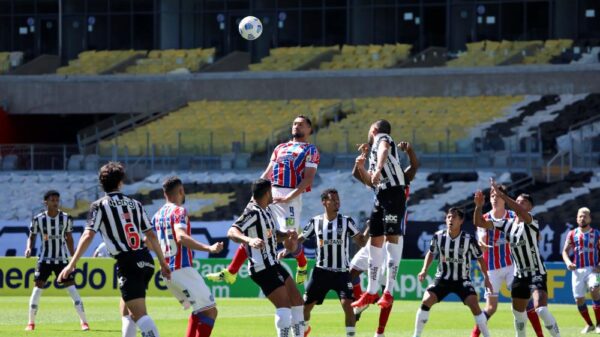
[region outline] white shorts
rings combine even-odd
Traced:
[[[201,275],[193,267],[186,267],[173,271],[171,274],[171,280],[167,280],[166,283],[167,287],[182,305],[185,309],[191,305],[193,311],[203,311],[215,307],[216,305],[214,298],[210,290],[206,285]]]
[[[370,240],[364,247],[360,248],[360,250],[355,254],[350,263],[350,269],[354,269],[365,273],[368,269],[369,265],[368,261],[369,257],[369,253],[368,248],[370,244]],[[387,253],[384,256],[383,268],[379,268],[380,273],[379,280],[381,285],[385,285],[386,281],[387,263]]]
[[[493,291],[490,295],[487,291],[485,297],[490,296],[498,296],[503,282],[505,282],[508,289],[510,289],[514,278],[514,265],[509,266],[493,270],[488,270],[488,276],[493,289]]]
[[[592,288],[600,286],[598,279],[598,274],[593,271],[593,267],[587,267],[581,268],[572,271],[572,289],[574,298],[581,298],[585,297],[586,293]]]
[[[270,205],[271,209],[279,227],[279,231],[286,231],[292,229],[297,231],[301,230],[301,222],[302,200],[302,194],[287,203],[279,203]],[[293,189],[273,186],[272,189],[273,198],[284,197],[293,191]]]

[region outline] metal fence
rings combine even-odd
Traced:
[[[68,166],[68,161],[71,156],[79,153],[79,148],[75,145],[58,145],[36,144],[18,144],[0,145],[0,161],[2,170],[66,170]]]

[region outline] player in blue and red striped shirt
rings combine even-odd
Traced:
[[[292,140],[280,144],[274,149],[269,163],[261,178],[272,181],[272,192],[274,204],[269,205],[277,221],[280,231],[286,232],[291,229],[299,231],[301,223],[302,193],[310,191],[320,159],[319,153],[315,145],[308,142],[312,131],[312,122],[308,117],[301,115],[295,118],[292,125]],[[247,251],[241,245],[236,252],[233,259],[228,268],[216,273],[206,274],[208,280],[235,283],[237,273],[247,258]],[[298,285],[305,282],[307,275],[307,264],[302,245],[298,245],[297,251],[293,253],[298,263],[296,278]]]
[[[488,276],[492,285],[493,293],[485,293],[486,301],[486,306],[484,313],[488,319],[496,312],[498,305],[498,298],[503,281],[509,289],[514,279],[514,267],[510,252],[510,248],[504,232],[495,228],[490,230],[482,228],[477,228],[477,234],[479,245],[483,251],[483,257],[488,269]],[[490,202],[493,208],[483,216],[486,221],[492,221],[506,219],[514,219],[516,216],[515,212],[506,209],[504,200],[491,193]],[[539,318],[531,301],[530,301],[527,311],[528,317],[538,337],[543,337],[543,333]],[[479,337],[480,333],[478,326],[476,324],[471,333],[471,337]],[[506,194],[506,187],[502,185],[498,185],[499,189]]]
[[[577,221],[578,227],[570,231],[567,236],[562,253],[563,259],[569,270],[572,270],[572,291],[580,313],[587,324],[585,328],[580,332],[584,333],[593,332],[600,333],[600,292],[598,274],[600,271],[599,248],[600,250],[600,230],[590,227],[591,221],[591,213],[588,208],[584,207],[578,210],[577,217]],[[596,326],[594,327],[587,308],[585,296],[588,289],[591,293],[593,302],[593,308],[596,320]],[[573,258],[568,257],[571,250],[573,253]]]
[[[193,311],[189,318],[186,337],[207,337],[211,334],[217,314],[216,304],[210,290],[206,285],[197,270],[193,268],[193,262],[194,250],[204,251],[215,254],[220,252],[223,248],[223,243],[219,242],[212,245],[203,244],[192,238],[190,221],[186,210],[183,206],[185,199],[185,193],[182,181],[177,177],[168,177],[163,184],[163,191],[167,202],[155,214],[152,219],[152,223],[157,233],[157,238],[166,261],[171,271],[171,279],[166,281],[167,287],[178,300],[186,309],[191,306]]]

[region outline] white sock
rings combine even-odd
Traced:
[[[154,322],[150,316],[146,315],[144,315],[136,321],[136,326],[140,329],[142,337],[159,337],[159,334],[156,326]]]
[[[136,337],[136,325],[131,316],[127,315],[128,316],[122,316],[122,337]]]
[[[277,337],[290,337],[292,318],[291,319],[292,312],[290,308],[277,308],[275,316],[275,324],[277,332]]]
[[[400,235],[398,243],[386,242],[387,262],[387,276],[385,286],[385,290],[393,294],[393,288],[395,284],[399,266],[401,261],[402,256],[403,244],[403,237]]]
[[[424,327],[428,320],[429,316],[429,311],[421,310],[423,309],[419,308],[416,315],[415,324],[414,337],[419,337],[423,331]]]
[[[487,318],[483,312],[478,315],[479,316],[474,316],[475,321],[483,337],[489,337],[490,335],[487,325]]]
[[[67,291],[68,291],[73,301],[74,306],[79,316],[82,323],[87,323],[86,315],[84,309],[83,303],[79,294],[74,284],[71,286],[67,287]]]
[[[39,302],[43,290],[42,288],[34,287],[34,288],[31,295],[29,305],[29,323],[34,323],[36,314],[37,314]]]
[[[379,270],[381,267],[383,260],[383,248],[376,247],[372,245],[369,245],[369,257],[368,261],[369,263],[367,292],[370,294],[374,294],[377,293],[379,286]]]
[[[526,335],[526,330],[527,316],[526,312],[522,312],[516,311],[513,307],[512,312],[513,312],[515,329],[516,333],[516,337],[525,337]]]
[[[538,315],[543,321],[545,326],[550,333],[552,337],[560,337],[560,333],[557,322],[546,306],[543,306],[536,308],[536,312]]]
[[[347,326],[346,329],[346,335],[347,337],[351,337],[355,336],[355,327],[351,327]]]
[[[292,327],[293,333],[295,337],[304,337],[305,327],[303,307],[302,305],[300,306],[295,306],[291,308]]]

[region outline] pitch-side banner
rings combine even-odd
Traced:
[[[76,285],[82,296],[119,296],[118,286],[113,258],[84,258],[79,262],[75,277]],[[29,296],[32,290],[36,259],[4,257],[0,259],[0,296]],[[395,283],[393,293],[395,298],[411,300],[421,299],[429,283],[433,281],[435,269],[435,263],[431,266],[426,280],[422,283],[418,282],[417,275],[421,269],[423,261],[404,259],[401,264],[399,273]],[[562,263],[545,263],[548,270],[548,294],[551,302],[560,303],[572,303],[571,284],[571,274]],[[263,296],[260,290],[249,277],[248,269],[245,264],[238,273],[237,281],[232,285],[221,283],[206,282],[215,297],[259,297]],[[218,271],[226,267],[231,260],[227,259],[213,258],[209,259],[194,259],[194,267],[203,275]],[[148,296],[171,296],[167,290],[157,267],[156,272],[150,283],[148,291]],[[66,291],[59,286],[53,275],[46,285],[45,295],[64,295]],[[483,299],[483,279],[479,270],[475,268],[473,275],[473,283]],[[296,261],[285,259],[282,264],[292,276],[295,275]],[[510,293],[505,286],[500,290],[501,301],[509,301]],[[361,277],[362,288],[366,289],[367,279],[364,273]],[[309,269],[311,273],[314,266],[314,260],[309,260]],[[335,293],[329,292],[329,298],[335,298]],[[453,294],[448,300],[459,300]]]

